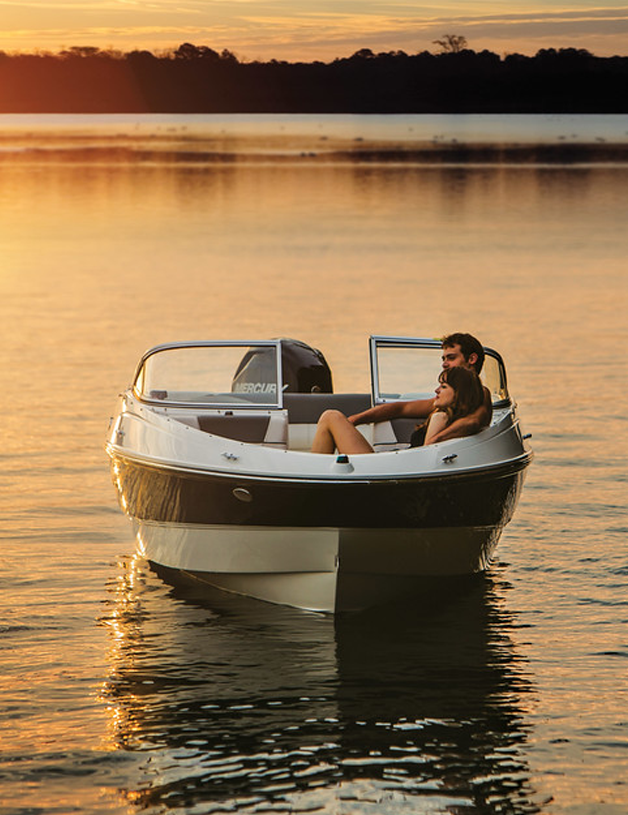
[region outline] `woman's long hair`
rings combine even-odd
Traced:
[[[454,389],[454,402],[446,409],[449,419],[448,424],[477,410],[484,403],[484,392],[482,384],[474,369],[457,366],[442,371],[439,377],[439,382],[445,382]]]

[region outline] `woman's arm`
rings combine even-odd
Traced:
[[[425,437],[424,445],[432,444],[435,443],[435,438],[440,432],[446,428],[449,417],[444,411],[438,410],[433,413],[428,421]]]

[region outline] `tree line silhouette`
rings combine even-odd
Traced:
[[[533,56],[511,54],[503,57],[486,50],[478,52],[468,48],[464,37],[449,34],[437,42],[441,51],[410,54],[400,51],[376,53],[367,48],[329,62],[241,61],[230,51],[184,43],[174,51],[158,55],[142,49],[125,53],[93,47],[73,47],[57,53],[0,54],[0,113],[72,112],[87,113],[227,113],[231,112],[306,113],[533,113],[554,112],[625,113],[628,109],[628,57],[598,57],[583,49],[542,49]]]

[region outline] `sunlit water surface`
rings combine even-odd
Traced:
[[[0,712],[0,810],[4,813],[358,813],[625,813],[628,809],[628,608],[626,356],[627,339],[628,165],[598,148],[628,140],[628,117],[92,117],[10,117],[0,117],[0,357],[2,362]],[[367,389],[367,338],[370,333],[434,336],[467,329],[501,352],[536,456],[514,522],[505,530],[492,571],[458,595],[339,619],[291,611],[218,594],[201,598],[169,589],[136,555],[130,527],[118,509],[102,445],[110,414],[142,351],[155,343],[179,339],[296,337],[324,350],[339,390]],[[586,142],[591,158],[553,152],[548,160],[448,155],[439,147],[466,141],[485,144]]]

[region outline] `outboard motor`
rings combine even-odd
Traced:
[[[331,371],[322,353],[300,341],[281,338],[283,384],[283,391],[290,393],[333,393],[333,388]],[[260,393],[274,392],[275,374],[274,351],[269,347],[251,347],[244,356],[237,369],[232,384],[232,392],[253,391]]]

